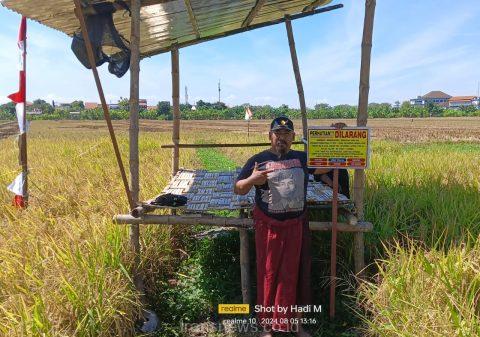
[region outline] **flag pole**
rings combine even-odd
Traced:
[[[20,134],[20,158],[22,169],[22,175],[24,180],[22,189],[23,201],[23,207],[27,208],[28,202],[28,168],[27,145],[27,136],[26,113],[26,58],[27,48],[26,29],[27,31],[26,22],[26,18],[22,16],[22,21],[25,20],[22,24],[25,30],[23,34],[24,38],[23,42],[22,59],[23,60],[22,65],[24,77],[24,86],[25,93],[24,100],[22,108],[23,109],[22,118],[23,118],[22,123],[24,127],[23,133]]]
[[[15,194],[13,201],[13,206],[20,208],[26,208],[28,203],[28,180],[27,143],[26,106],[26,29],[26,17],[22,16],[17,43],[17,47],[19,48],[21,64],[19,68],[19,90],[15,93],[8,96],[16,105],[16,115],[19,127],[18,143],[19,153],[19,164],[22,168],[22,172],[8,188],[11,191]]]

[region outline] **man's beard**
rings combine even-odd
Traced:
[[[284,141],[280,140],[276,142],[277,148],[277,152],[281,155],[279,156],[285,155],[288,151],[287,143]]]

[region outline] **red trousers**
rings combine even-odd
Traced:
[[[297,218],[280,221],[269,217],[255,206],[253,213],[253,217],[255,224],[255,233],[257,265],[257,305],[262,305],[257,313],[259,324],[275,331],[291,331],[292,325],[298,315],[290,310],[292,306],[309,304],[311,295],[310,282],[311,257],[310,253],[311,237],[306,214]]]

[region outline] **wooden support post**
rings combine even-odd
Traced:
[[[250,304],[251,300],[250,293],[251,295],[250,286],[250,275],[249,246],[248,233],[247,229],[239,228],[240,242],[240,258],[241,280],[241,285],[243,304]],[[246,218],[245,210],[241,209],[240,212],[240,218]]]
[[[331,265],[330,288],[330,302],[329,315],[330,319],[333,319],[335,315],[335,305],[336,283],[336,275],[337,253],[337,240],[338,200],[338,180],[339,172],[338,168],[334,168],[333,185],[332,215],[332,227],[331,250]]]
[[[291,21],[288,15],[285,20],[286,27],[291,56],[293,69],[295,76],[296,83],[299,99],[302,118],[302,122],[303,138],[307,140],[307,130],[308,128],[306,112],[306,106],[303,87],[298,61],[293,33]],[[306,152],[307,146],[305,143],[304,147]]]
[[[179,155],[180,121],[179,94],[180,90],[179,73],[179,53],[178,48],[173,48],[171,52],[172,80],[172,95],[173,117],[173,126],[172,141],[174,145],[172,153],[172,176],[175,176],[179,168]]]
[[[372,42],[374,19],[376,0],[365,0],[365,12],[362,45],[359,96],[357,122],[357,126],[366,126],[368,117],[368,102],[370,74],[370,66]],[[358,213],[358,219],[361,221],[364,217],[364,200],[365,178],[365,174],[364,170],[355,170],[354,177],[354,200]],[[363,233],[354,233],[354,249],[355,271],[359,277],[363,277],[364,261],[364,240]]]
[[[140,10],[141,4],[140,0],[131,0],[131,24],[130,47],[131,51],[130,68],[130,115],[129,138],[129,155],[130,177],[130,189],[132,197],[134,203],[137,204],[139,200],[139,151],[138,147],[139,125],[139,83],[140,61]],[[140,293],[143,301],[144,291],[143,277],[139,267],[141,262],[140,231],[138,223],[130,225],[130,243],[134,258],[132,270],[133,278],[136,290]]]
[[[83,38],[85,43],[87,54],[94,78],[105,118],[111,139],[117,162],[121,175],[123,184],[130,208],[130,211],[134,209],[136,205],[133,201],[130,191],[128,182],[120,152],[111,120],[102,85],[98,74],[93,51],[85,21],[84,14],[83,15],[81,0],[73,0],[75,5],[75,11],[76,15],[79,20]]]

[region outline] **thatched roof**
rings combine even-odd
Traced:
[[[319,7],[329,4],[333,0],[184,0],[143,0],[141,11],[141,41],[140,52],[143,57],[153,55],[167,51],[174,45],[181,47],[243,31],[249,28],[253,29],[282,19],[287,15],[310,13]],[[79,28],[79,22],[74,13],[74,0],[0,0],[2,5],[31,19],[72,36]],[[130,16],[123,10],[118,10],[114,15],[114,22],[120,34],[128,41],[130,36]],[[83,0],[85,14],[92,11],[91,3],[105,2],[107,0]]]

